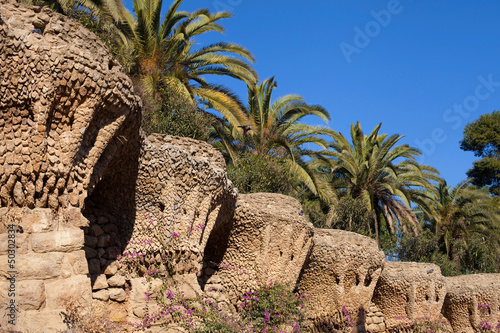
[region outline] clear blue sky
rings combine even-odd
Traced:
[[[383,123],[381,133],[406,135],[404,142],[416,147],[424,153],[421,162],[437,168],[448,184],[455,185],[464,179],[475,158],[472,153],[460,150],[459,145],[465,125],[483,114],[500,109],[500,30],[499,26],[500,2],[496,0],[471,1],[455,0],[432,1],[404,0],[339,1],[333,0],[288,1],[256,0],[184,0],[180,10],[192,11],[199,8],[207,8],[212,11],[229,10],[235,17],[221,21],[226,30],[224,35],[214,33],[199,41],[200,45],[218,41],[235,42],[249,49],[256,57],[255,68],[261,80],[275,75],[279,87],[273,92],[275,98],[290,93],[302,95],[307,103],[322,105],[330,111],[332,119],[327,126],[348,136],[350,123],[359,121],[367,134],[379,123]],[[214,79],[210,82],[221,82],[237,93],[246,102],[246,87],[238,81]],[[164,7],[170,6],[171,1],[165,0]],[[125,6],[132,8],[130,0]]]

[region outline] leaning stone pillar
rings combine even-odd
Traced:
[[[441,274],[439,266],[433,264],[408,262],[388,262],[385,266],[374,292],[373,301],[384,314],[385,322],[387,329],[396,329],[412,325],[418,320],[423,320],[433,322],[440,320],[440,314],[446,293],[446,287],[444,278]]]
[[[276,283],[287,285],[292,291],[295,285],[301,269],[312,244],[312,225],[305,220],[300,203],[296,199],[279,194],[263,193],[256,193],[252,194],[242,194],[238,196],[231,229],[228,236],[227,247],[221,263],[215,269],[214,276],[209,278],[208,283],[214,279],[222,281],[223,289],[234,305],[246,292],[253,291],[261,285]]]
[[[442,311],[443,315],[448,319],[455,333],[462,333],[477,332],[482,330],[487,331],[488,326],[493,331],[500,328],[500,274],[476,274],[472,275],[465,275],[445,278],[448,291],[444,303]]]
[[[337,230],[314,229],[313,247],[301,273],[297,287],[299,292],[309,297],[307,312],[309,319],[316,320],[328,319],[339,325],[339,313],[348,311],[353,320],[352,325],[365,327],[365,314],[384,264],[384,254],[379,249],[375,240],[352,232]]]

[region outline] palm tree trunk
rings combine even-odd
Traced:
[[[378,221],[376,212],[373,208],[372,212],[372,216],[374,224],[375,231],[377,243],[380,245],[379,238],[379,236]]]

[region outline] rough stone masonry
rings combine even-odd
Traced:
[[[141,101],[134,93],[131,81],[103,44],[95,35],[68,18],[44,8],[23,5],[10,0],[0,0],[0,330],[55,332],[68,328],[63,321],[64,303],[76,298],[86,306],[102,303],[110,312],[110,318],[116,322],[135,321],[159,308],[146,304],[144,295],[162,289],[161,279],[153,279],[149,289],[142,283],[141,272],[121,263],[118,256],[133,252],[160,261],[165,254],[174,259],[175,281],[179,290],[190,296],[202,291],[213,290],[212,296],[229,307],[238,305],[244,293],[272,280],[309,296],[305,312],[310,322],[342,323],[339,314],[344,306],[353,314],[357,332],[405,331],[406,327],[424,319],[448,321],[455,332],[475,332],[486,322],[495,327],[500,321],[500,275],[488,274],[444,278],[437,266],[423,263],[388,263],[373,239],[345,231],[313,228],[300,213],[302,206],[294,199],[276,193],[240,195],[227,178],[223,157],[210,145],[190,139],[159,135],[144,138],[140,131]],[[10,304],[15,304],[15,324],[10,323]],[[158,332],[165,329],[154,325],[148,330]]]

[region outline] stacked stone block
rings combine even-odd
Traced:
[[[71,208],[55,214],[50,209],[0,208],[0,291],[0,309],[0,327],[15,330],[22,328],[26,331],[34,331],[53,332],[57,329],[62,329],[66,327],[61,321],[61,312],[65,311],[64,303],[73,299],[90,306],[91,297],[87,263],[83,249],[84,235],[82,228],[87,226],[88,222],[77,208]],[[17,310],[15,325],[9,324],[7,307],[14,298]],[[6,291],[12,288],[11,280],[13,275],[15,279],[14,288],[15,297],[10,297]],[[15,252],[9,251],[13,249],[8,239],[15,240]],[[16,231],[14,235],[8,232],[13,224]],[[14,260],[14,266],[10,266],[9,258]]]
[[[383,313],[380,310],[374,303],[370,303],[367,309],[366,316],[366,331],[371,333],[384,332],[386,327]]]

